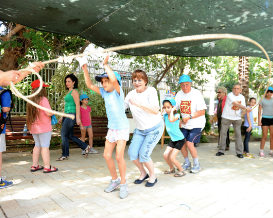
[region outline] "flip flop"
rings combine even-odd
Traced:
[[[37,165],[35,168],[35,166],[31,166],[31,167],[30,171],[33,172],[44,169],[44,167],[42,166]]]

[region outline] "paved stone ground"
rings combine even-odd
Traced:
[[[130,195],[124,200],[119,199],[119,190],[112,193],[104,193],[103,190],[109,182],[110,178],[105,162],[102,156],[103,148],[98,148],[100,154],[90,155],[87,160],[80,156],[80,149],[71,149],[71,156],[69,160],[61,162],[54,161],[60,155],[60,150],[51,151],[52,165],[59,167],[59,172],[45,175],[41,172],[30,173],[29,169],[31,165],[31,156],[30,152],[20,153],[8,153],[4,154],[3,174],[14,181],[15,185],[9,188],[0,190],[0,217],[37,217],[41,218],[54,217],[155,217],[265,217],[273,217],[273,157],[259,158],[256,154],[254,159],[240,159],[235,156],[234,143],[231,144],[231,151],[227,152],[225,156],[216,157],[216,144],[202,144],[198,147],[199,157],[203,170],[198,174],[187,173],[186,177],[176,178],[170,175],[164,175],[163,171],[167,168],[162,156],[164,150],[158,145],[152,155],[155,164],[158,182],[154,187],[148,188],[143,185],[134,185],[133,181],[138,175],[137,169],[129,160],[126,151],[127,167],[127,175]],[[254,154],[258,153],[258,142],[251,142],[250,147]],[[178,160],[182,161],[181,153]]]

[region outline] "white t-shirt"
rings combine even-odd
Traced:
[[[238,107],[233,106],[232,103],[232,102],[239,101],[243,106],[247,106],[245,104],[245,100],[244,96],[240,94],[237,96],[235,96],[232,92],[228,94],[227,97],[223,111],[222,115],[222,119],[223,118],[231,120],[240,120],[241,118],[241,112],[242,110]]]
[[[176,108],[178,109],[180,108],[182,118],[192,115],[193,116],[196,111],[204,110],[207,109],[204,99],[200,91],[196,90],[198,89],[191,88],[191,90],[189,93],[185,93],[181,90],[178,92],[175,98],[176,104]],[[199,128],[204,128],[206,122],[205,115],[189,120],[188,121],[185,125],[182,125],[182,128],[188,129]]]
[[[158,114],[154,114],[147,112],[140,108],[136,106],[131,104],[129,101],[131,99],[136,102],[144,106],[146,106],[150,108],[157,107],[159,108],[159,104],[157,92],[155,88],[151,87],[147,87],[145,91],[141,93],[137,93],[136,90],[133,90],[128,93],[124,101],[126,110],[129,106],[132,113],[133,118],[135,122],[136,126],[137,129],[142,130],[148,129],[160,123],[162,119],[159,111]]]

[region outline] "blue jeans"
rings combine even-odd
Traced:
[[[252,130],[249,132],[246,131],[246,129],[249,127],[244,127],[245,129],[245,133],[244,144],[244,152],[249,153],[249,143]]]
[[[162,120],[160,123],[153,127],[149,129],[143,130],[135,129],[134,132],[132,141],[129,147],[128,152],[130,159],[131,160],[135,160],[139,159],[140,162],[148,162],[151,160],[150,155],[151,155],[154,148],[156,146],[160,139],[163,133],[164,129],[164,123]]]
[[[75,118],[74,120],[64,117],[66,118],[63,118],[61,131],[62,145],[62,156],[67,157],[69,156],[69,139],[76,143],[82,150],[84,150],[86,149],[88,145],[87,144],[83,142],[78,138],[73,135],[73,128],[76,122]]]

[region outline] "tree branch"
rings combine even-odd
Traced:
[[[11,37],[21,30],[25,28],[26,27],[20,24],[16,24],[16,26],[9,32],[8,33],[8,34],[2,37],[0,37],[0,38],[2,41],[6,41],[10,40]]]
[[[162,71],[160,72],[162,73],[159,79],[156,79],[153,85],[155,88],[158,84],[158,83],[162,82],[161,81],[170,69],[179,61],[180,57],[177,57],[174,61],[167,65],[166,68]]]

